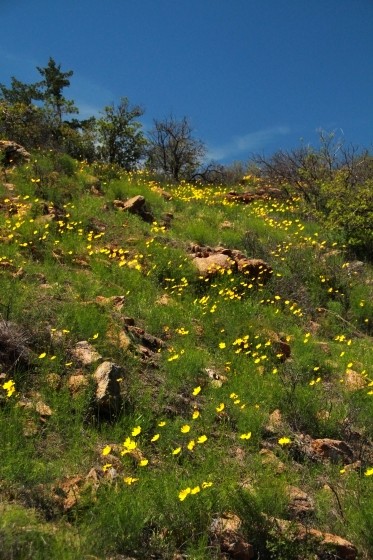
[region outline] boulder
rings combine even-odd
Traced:
[[[192,262],[196,267],[200,275],[205,277],[206,276],[212,275],[222,269],[226,270],[231,269],[234,262],[227,255],[216,253],[217,254],[212,254],[206,257],[195,257]]]
[[[154,221],[154,217],[151,212],[147,209],[146,204],[145,198],[140,195],[131,198],[126,201],[114,200],[114,206],[120,210],[129,212],[137,215],[142,218],[145,222],[151,223]]]

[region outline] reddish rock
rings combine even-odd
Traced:
[[[324,459],[330,459],[332,463],[345,462],[350,463],[353,458],[353,452],[349,445],[343,441],[339,440],[335,440],[327,438],[321,439],[316,439],[311,442],[311,446],[314,453]]]

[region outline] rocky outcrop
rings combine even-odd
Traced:
[[[93,376],[96,385],[95,396],[95,407],[100,415],[111,418],[117,416],[121,409],[122,403],[121,387],[120,382],[123,378],[124,372],[121,367],[110,361],[105,361],[97,368]]]
[[[201,276],[205,277],[213,275],[222,270],[229,270],[246,275],[249,279],[258,281],[265,284],[270,278],[273,272],[271,267],[264,261],[260,259],[249,259],[239,250],[225,248],[219,246],[214,248],[192,244],[189,249],[192,262],[197,269]]]
[[[17,143],[12,141],[4,140],[0,140],[0,162],[5,166],[12,166],[17,164],[21,164],[26,162],[30,160],[31,155],[24,147]]]

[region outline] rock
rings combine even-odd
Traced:
[[[172,300],[171,296],[168,294],[164,294],[157,298],[157,299],[155,303],[159,305],[166,305],[164,306],[170,305],[170,304]]]
[[[145,199],[142,195],[138,195],[133,197],[126,201],[116,200],[113,201],[114,206],[120,210],[129,212],[137,215],[141,217],[145,222],[151,223],[154,221],[154,217],[151,212],[147,208]]]
[[[30,160],[31,154],[27,152],[25,148],[16,142],[4,140],[0,140],[0,153],[2,157],[3,163],[6,166],[11,166],[17,164],[21,164]]]
[[[311,442],[311,446],[314,453],[323,459],[330,459],[332,463],[346,462],[349,463],[353,460],[353,452],[349,445],[343,441],[330,439],[328,438],[321,439],[316,439]]]
[[[237,261],[238,270],[246,275],[248,275],[250,279],[254,279],[259,280],[264,283],[269,280],[273,273],[272,268],[264,261],[260,259],[252,259],[242,258]]]
[[[349,445],[343,441],[326,438],[320,439],[314,439],[310,436],[306,434],[297,434],[294,438],[291,448],[292,454],[295,460],[300,462],[306,459],[317,462],[329,460],[333,463],[339,464],[341,463],[345,465],[354,461],[353,452]]]
[[[205,368],[205,370],[204,370],[210,379],[211,381],[211,385],[216,388],[220,387],[228,380],[227,377],[217,372],[215,369],[211,368]]]
[[[143,329],[139,327],[132,325],[127,325],[126,328],[128,332],[135,336],[136,341],[140,343],[140,345],[148,349],[152,352],[157,352],[166,345],[163,340],[148,333]]]
[[[76,504],[80,496],[81,489],[84,479],[79,476],[74,476],[66,479],[56,484],[52,489],[54,501],[58,504],[63,511],[66,512],[72,509]]]
[[[355,560],[357,556],[357,549],[352,543],[343,538],[333,534],[328,533],[324,533],[316,529],[309,528],[298,522],[296,523],[287,520],[275,518],[268,518],[273,525],[273,530],[276,536],[280,535],[288,541],[291,542],[297,541],[306,542],[313,545],[313,548],[318,558],[325,558],[329,556],[338,560]]]
[[[116,347],[124,351],[128,350],[131,344],[131,340],[124,330],[119,330],[113,326],[107,331],[106,337],[108,341]]]
[[[279,409],[275,409],[270,415],[267,423],[265,427],[265,432],[269,434],[270,435],[278,434],[284,431],[284,426],[283,421],[281,413]]]
[[[123,378],[124,372],[122,368],[114,363],[109,361],[105,361],[98,367],[93,375],[96,385],[96,390],[95,394],[97,411],[105,416],[112,417],[116,416],[120,411],[122,404],[122,398],[120,390],[120,380]]]
[[[239,517],[233,513],[228,512],[213,520],[209,531],[212,544],[219,546],[222,553],[228,554],[232,558],[239,560],[252,560],[254,557],[254,550],[252,546],[244,540],[243,536],[240,534],[240,530],[242,523]]]
[[[35,408],[36,412],[40,415],[41,418],[50,417],[52,414],[52,409],[42,401],[40,400],[35,403]]]
[[[365,266],[364,262],[356,260],[347,264],[347,269],[349,274],[352,275],[357,275],[363,272]]]
[[[215,274],[220,270],[232,270],[249,276],[249,278],[264,283],[269,280],[273,272],[271,267],[261,259],[248,259],[241,251],[222,247],[218,247],[212,248],[208,246],[201,246],[192,244],[189,249],[192,254],[192,262],[196,267],[201,276],[205,277]]]
[[[123,307],[125,302],[126,296],[113,296],[107,297],[101,296],[97,296],[95,301],[100,305],[104,306],[108,305],[109,306],[113,306],[116,310],[120,311]]]
[[[50,417],[53,413],[51,408],[41,399],[41,395],[37,392],[32,391],[26,396],[21,397],[16,406],[28,410],[35,410],[40,416],[40,420],[44,421],[48,417]]]
[[[367,383],[365,378],[363,377],[357,372],[351,369],[347,369],[345,373],[344,380],[344,384],[345,386],[348,390],[353,391],[361,389],[365,387]]]
[[[261,461],[263,466],[268,466],[274,469],[275,474],[280,474],[282,473],[287,469],[284,463],[278,459],[274,452],[269,449],[262,448],[259,453],[261,457]]]
[[[232,229],[234,227],[231,221],[226,220],[219,225],[219,229]]]
[[[299,488],[294,486],[287,486],[287,493],[289,498],[289,502],[288,509],[291,516],[295,518],[303,518],[310,515],[314,513],[315,510],[313,501],[308,494]]]
[[[88,379],[85,375],[81,374],[74,374],[69,377],[69,378],[67,383],[69,390],[72,395],[72,396],[76,396],[82,393],[86,388],[89,384],[89,380]]]
[[[76,344],[74,349],[71,352],[74,357],[81,362],[82,365],[89,365],[101,359],[102,357],[88,341],[81,341]]]
[[[227,256],[223,254],[218,253],[216,254],[212,254],[206,257],[196,257],[191,261],[196,267],[200,275],[204,277],[209,276],[215,274],[220,270],[224,269],[226,270],[231,269],[235,262]]]

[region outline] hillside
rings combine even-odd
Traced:
[[[34,152],[30,161],[3,172],[0,188],[0,428],[2,447],[0,467],[0,558],[16,560],[234,559],[370,559],[373,554],[373,266],[353,256],[331,229],[325,229],[306,213],[299,198],[284,199],[276,189],[259,191],[251,178],[236,187],[159,184],[144,172],[118,173],[111,165],[78,163],[67,155]]]

